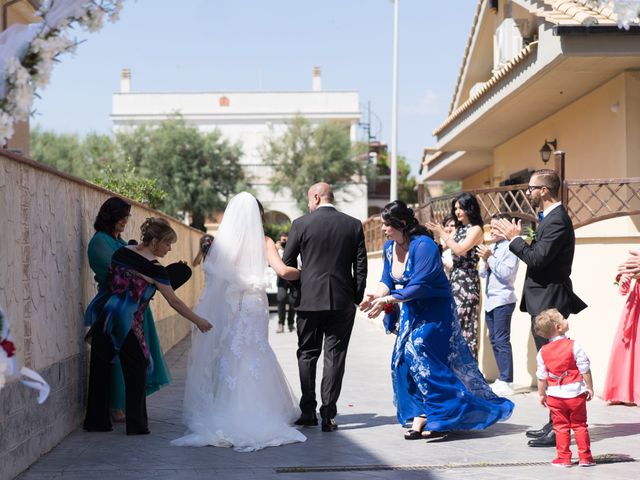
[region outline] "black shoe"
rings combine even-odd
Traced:
[[[311,413],[302,413],[300,417],[294,422],[295,425],[302,426],[317,426],[318,424],[318,420],[315,412]]]
[[[556,436],[554,431],[552,430],[545,435],[538,438],[533,439],[528,442],[528,446],[533,447],[556,447]]]
[[[538,438],[542,437],[546,435],[551,431],[552,431],[552,423],[550,422],[546,424],[541,428],[536,430],[527,430],[525,433],[526,436],[530,438]]]
[[[334,431],[338,429],[338,426],[334,419],[322,417],[322,424],[321,428],[323,432],[330,432]]]

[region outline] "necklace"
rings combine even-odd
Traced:
[[[398,242],[396,242],[396,246],[406,251],[407,249],[408,251],[408,242],[407,242],[404,244],[402,244]]]

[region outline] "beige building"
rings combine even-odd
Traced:
[[[435,145],[427,149],[422,168],[423,180],[462,180],[464,190],[527,183],[530,171],[544,167],[539,151],[546,141],[555,141],[557,149],[565,152],[566,178],[569,184],[568,206],[576,226],[577,245],[572,277],[576,291],[590,307],[571,319],[571,335],[582,342],[592,361],[596,392],[602,389],[613,337],[624,301],[613,284],[617,266],[631,248],[640,248],[640,195],[640,178],[632,178],[621,186],[612,179],[640,176],[640,71],[640,39],[637,24],[629,30],[618,29],[615,14],[608,8],[592,8],[587,0],[480,0],[454,91],[449,114],[434,131]],[[515,384],[532,385],[535,348],[529,334],[529,316],[517,311],[512,322],[512,341],[514,348]],[[488,377],[495,377],[496,371],[490,345],[485,337],[481,354],[484,370]],[[525,267],[521,265],[517,289],[521,291]],[[599,182],[576,182],[585,179],[604,179]]]

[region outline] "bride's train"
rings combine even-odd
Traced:
[[[179,446],[206,446],[232,447],[237,451],[244,452],[306,440],[305,436],[291,425],[300,414],[295,398],[273,351],[268,343],[268,308],[265,295],[257,292],[244,295],[244,299],[238,299],[242,307],[234,319],[238,320],[221,329],[214,320],[213,335],[193,334],[185,392],[184,419],[190,433],[170,443]]]

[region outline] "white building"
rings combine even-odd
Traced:
[[[321,91],[320,69],[316,67],[313,72],[312,90],[295,92],[171,92],[150,93],[131,91],[131,72],[127,69],[122,71],[120,92],[113,94],[111,118],[115,132],[131,129],[143,124],[152,124],[160,122],[178,113],[189,123],[206,133],[217,129],[232,142],[241,142],[243,153],[241,162],[248,178],[257,195],[274,217],[283,219],[282,214],[291,220],[302,214],[289,192],[284,191],[274,194],[269,187],[270,167],[263,164],[260,152],[268,136],[285,132],[289,121],[297,115],[303,116],[314,123],[330,120],[345,122],[349,127],[352,141],[356,140],[358,125],[360,120],[359,95],[353,91]],[[367,215],[367,187],[363,178],[363,183],[351,185],[337,194],[337,207],[342,211],[359,219],[365,219]]]

